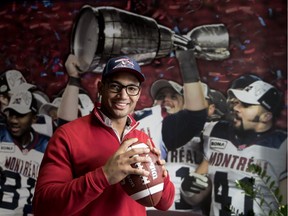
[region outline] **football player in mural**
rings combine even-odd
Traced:
[[[174,141],[175,143],[166,140],[167,146],[164,147],[168,150],[166,160],[166,167],[170,174],[172,180],[176,188],[176,193],[174,205],[175,210],[185,212],[191,211],[196,212],[203,214],[207,214],[208,207],[206,202],[201,203],[201,206],[193,207],[189,204],[181,197],[180,192],[180,186],[182,181],[185,176],[189,176],[189,172],[195,171],[195,170],[202,160],[203,158],[203,148],[200,137],[200,132],[196,135],[189,141],[182,146],[179,146],[179,144],[175,139]],[[226,118],[227,110],[226,98],[222,93],[206,87],[207,91],[204,91],[205,95],[208,105],[207,119],[205,125],[209,122],[216,121]],[[163,138],[167,137],[172,135],[166,133],[170,130],[170,134],[171,133],[175,132],[170,128],[174,128],[174,125],[168,125],[169,121],[164,123]],[[207,197],[207,202],[209,201],[209,197]]]
[[[13,93],[9,103],[5,108],[4,111],[7,118],[7,124],[0,127],[0,195],[0,215],[27,215],[32,212],[32,202],[34,191],[35,183],[37,179],[41,161],[42,161],[43,155],[49,140],[48,136],[37,133],[32,127],[32,125],[37,119],[37,103],[33,95],[30,91],[23,90]]]
[[[171,80],[161,79],[155,81],[152,85],[150,89],[150,94],[154,101],[153,106],[145,109],[135,111],[134,114],[135,119],[139,121],[139,128],[149,134],[157,144],[161,150],[162,158],[166,159],[167,153],[167,149],[164,144],[162,140],[162,123],[164,118],[168,115],[174,114],[184,109],[184,97],[183,86],[176,82]],[[208,87],[205,83],[201,83],[205,97],[207,103],[209,99],[208,94]],[[190,128],[194,131],[198,131],[199,127],[195,124],[196,129]],[[213,112],[211,106],[211,113],[215,113]],[[187,93],[190,94],[190,92]]]
[[[37,108],[38,112],[37,116],[37,120],[33,122],[33,129],[39,133],[47,135],[51,137],[53,130],[50,117],[39,112],[40,107],[50,101],[48,96],[44,92],[39,90],[34,84],[28,83],[21,72],[17,70],[9,70],[0,75],[0,105],[1,109],[0,114],[1,122],[5,122],[6,116],[3,111],[8,104],[12,95],[16,92],[20,91],[24,91],[28,90],[32,92],[34,98],[37,104]]]
[[[249,85],[256,81],[261,80],[261,78],[253,74],[247,73],[248,74],[244,74],[237,78],[232,81],[230,86],[229,89],[243,89]],[[227,100],[228,112],[226,116],[227,121],[228,120],[232,120],[233,122],[234,113],[233,109],[234,101],[237,100],[232,94],[228,94],[227,96]]]
[[[252,214],[259,215],[279,208],[278,204],[269,190],[269,186],[265,185],[259,176],[251,173],[248,169],[251,164],[259,165],[266,173],[275,182],[274,189],[279,187],[284,199],[283,203],[287,203],[287,165],[286,161],[287,155],[287,132],[274,128],[275,121],[280,111],[282,103],[281,93],[272,85],[258,79],[243,89],[228,89],[228,96],[233,99],[233,117],[228,121],[221,121],[208,124],[203,131],[204,149],[204,160],[197,169],[196,173],[207,176],[213,182],[210,215],[232,215],[233,209],[245,215]],[[190,176],[184,178],[181,188],[182,194],[186,201],[194,205],[200,202],[204,198],[203,191],[206,191],[209,185],[207,177],[203,176],[199,179],[195,173],[190,173]],[[253,182],[255,188],[260,188],[265,197],[265,201],[272,204],[269,206],[263,203],[261,207],[251,198],[245,195],[241,189],[237,188],[235,182],[236,180],[250,183]],[[201,183],[200,187],[196,185],[195,178]],[[250,180],[254,177],[254,181]]]
[[[20,71],[16,70],[8,70],[1,74],[0,79],[0,122],[5,122],[6,118],[6,116],[3,111],[5,107],[9,104],[10,96],[11,98],[11,94],[10,92],[17,88],[21,85],[26,86],[28,90],[28,88],[32,87],[34,86],[26,82],[26,80]]]

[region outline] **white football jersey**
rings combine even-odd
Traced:
[[[166,152],[162,138],[162,132],[161,134],[162,127],[162,123],[163,119],[160,105],[158,105],[150,108],[146,108],[135,112],[136,117],[134,118],[138,120],[139,124],[136,128],[144,132],[150,136],[155,145],[155,147],[161,150],[161,157],[164,158],[166,157]]]
[[[169,173],[171,181],[172,181],[175,187],[175,195],[174,202],[170,209],[171,210],[190,212],[195,212],[200,213],[199,209],[192,206],[188,204],[181,198],[180,193],[181,183],[185,176],[188,176],[191,171],[192,173],[196,169],[203,159],[202,148],[200,144],[200,137],[194,137],[193,139],[183,146],[172,151],[168,152],[165,166]]]
[[[0,158],[1,178],[0,180],[1,184],[0,189],[1,193],[0,208],[0,215],[25,215],[24,212],[31,212],[33,195],[37,177],[38,177],[39,168],[43,157],[43,152],[32,149],[30,151],[20,150],[19,147],[12,142],[0,142]]]
[[[152,139],[157,148],[161,149],[161,154],[162,158],[166,160],[165,166],[169,173],[170,179],[173,183],[175,187],[175,196],[173,205],[171,206],[169,210],[184,211],[192,212],[199,211],[192,208],[192,206],[186,203],[180,196],[180,190],[181,182],[186,175],[189,175],[189,171],[194,171],[195,169],[202,160],[203,157],[200,145],[199,146],[200,138],[196,137],[189,142],[183,146],[173,151],[169,151],[168,154],[162,139],[162,124],[163,118],[160,104],[153,107],[144,109],[140,111],[136,111],[136,118],[140,124],[136,127],[149,135]],[[155,208],[146,208],[150,210]]]
[[[277,187],[282,179],[287,178],[287,137],[285,133],[271,132],[257,136],[249,145],[240,142],[233,130],[227,125],[221,126],[220,122],[215,122],[208,125],[204,131],[204,145],[205,157],[209,162],[209,176],[213,183],[211,208],[209,214],[214,216],[221,215],[233,215],[227,214],[227,210],[232,206],[237,212],[246,214],[253,209],[255,215],[262,215],[264,210],[265,213],[269,212],[269,208],[262,206],[262,209],[248,196],[244,194],[242,190],[236,187],[235,180],[251,182],[251,177],[255,178],[254,186],[260,189],[264,195],[265,199],[269,204],[271,201],[276,209],[275,201],[268,189],[258,175],[250,173],[247,169],[250,164],[258,164],[275,182]]]

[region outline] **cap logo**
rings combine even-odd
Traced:
[[[28,94],[23,93],[19,93],[16,98],[16,95],[15,98],[13,102],[11,103],[14,104],[21,105],[21,103],[26,106],[30,106],[31,100],[32,99],[30,95]]]
[[[249,92],[252,88],[253,90],[253,86],[247,86],[245,89],[245,91]]]
[[[267,87],[263,85],[264,86],[260,86],[256,85],[255,86],[251,85],[249,87],[248,85],[245,89],[246,92],[248,93],[253,90],[254,90],[254,96],[257,98],[261,97],[262,95],[266,93],[267,89]]]
[[[20,105],[21,104],[21,100],[23,99],[20,98],[15,98],[13,102],[11,103],[14,104]]]
[[[112,69],[118,68],[125,67],[131,68],[134,68],[134,64],[131,60],[126,58],[121,58],[123,59],[119,59],[115,61],[115,63],[119,63]]]

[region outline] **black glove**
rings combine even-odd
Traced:
[[[194,50],[190,49],[188,50],[177,50],[176,52],[176,56],[179,64],[181,75],[182,73],[182,78],[184,83],[189,83],[198,82],[200,79],[199,72],[197,67],[196,60],[194,54]]]
[[[190,172],[189,176],[184,177],[184,178],[181,184],[181,190],[186,192],[190,192],[196,194],[200,193],[201,191],[206,189],[208,186],[208,177],[207,177],[204,175],[199,174],[192,172]]]

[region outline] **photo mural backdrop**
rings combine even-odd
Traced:
[[[286,82],[287,78],[287,18],[286,1],[220,1],[214,0],[200,1],[131,1],[41,1],[7,1],[1,1],[0,39],[1,43],[0,63],[1,73],[9,69],[17,69],[23,73],[27,81],[36,85],[45,92],[51,99],[64,88],[67,80],[64,63],[70,51],[70,45],[73,22],[82,6],[87,4],[95,7],[100,6],[112,6],[152,18],[158,23],[169,28],[175,32],[183,35],[199,25],[222,23],[226,26],[229,32],[229,43],[230,57],[222,61],[207,61],[199,59],[198,64],[202,81],[207,83],[209,87],[220,90],[225,93],[232,79],[244,73],[253,73],[281,89],[287,98]],[[168,56],[160,59],[156,59],[151,64],[143,66],[143,71],[148,78],[144,86],[144,92],[141,97],[137,109],[152,105],[152,100],[149,93],[149,87],[154,80],[161,78],[173,79],[181,82],[177,62],[174,57]],[[85,73],[83,81],[83,86],[94,100],[96,96],[95,79],[100,74],[90,73]],[[283,117],[278,124],[283,128],[286,124],[286,109],[283,109]]]
[[[197,60],[201,78],[211,88],[219,90],[225,94],[231,80],[245,73],[253,73],[282,90],[287,98],[287,18],[287,1],[220,1],[216,0],[180,1],[161,0],[157,1],[75,1],[18,1],[7,0],[1,1],[0,40],[0,62],[1,74],[9,69],[16,69],[22,72],[27,80],[45,92],[52,100],[65,86],[67,79],[64,64],[71,49],[71,35],[73,23],[83,5],[100,6],[111,6],[134,13],[152,18],[159,24],[169,28],[182,36],[197,26],[221,23],[225,25],[229,33],[229,43],[230,57],[221,61],[208,61],[201,59]],[[156,59],[151,63],[142,67],[147,79],[144,85],[144,89],[137,110],[152,105],[152,100],[149,93],[149,87],[154,80],[161,78],[166,78],[181,82],[181,78],[178,68],[178,64],[174,56],[169,55],[165,57]],[[83,86],[88,92],[94,101],[96,97],[95,81],[100,74],[88,72],[83,75]],[[286,110],[287,100],[282,112],[283,119],[278,120],[279,127],[286,127]]]
[[[43,0],[35,1],[5,0],[0,3],[0,75],[8,70],[15,69],[21,71],[27,82],[35,85],[42,91],[48,95],[50,102],[65,88],[68,78],[64,64],[71,50],[73,27],[81,9],[85,4],[93,7],[110,6],[126,11],[135,15],[143,16],[153,20],[158,24],[181,36],[186,35],[192,30],[204,25],[224,25],[228,33],[229,39],[228,49],[230,54],[227,58],[210,60],[197,57],[197,63],[201,79],[209,88],[218,90],[225,95],[227,90],[234,79],[246,73],[257,75],[283,92],[283,107],[281,114],[276,123],[277,127],[287,130],[287,1],[281,0],[263,0],[259,1],[251,0],[232,1],[226,0],[144,0],[140,1],[132,0],[122,1],[110,0],[78,1]],[[169,52],[165,56],[150,58],[151,62],[142,65],[142,70],[146,77],[141,95],[136,110],[152,106],[153,102],[150,92],[150,88],[153,82],[159,79],[167,79],[183,83],[179,70],[178,63],[173,52]],[[97,92],[96,84],[102,76],[100,71],[88,71],[82,74],[82,88],[87,91],[93,102],[96,102]],[[144,31],[142,33],[149,36],[150,32]],[[98,32],[94,32],[96,38]]]

